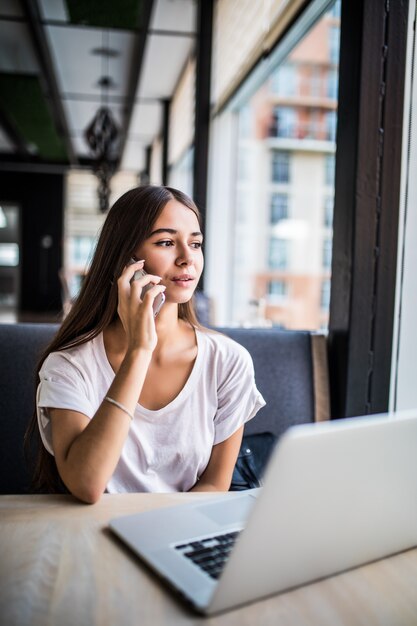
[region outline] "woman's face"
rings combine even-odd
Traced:
[[[203,269],[204,261],[202,251],[202,244],[203,238],[197,218],[193,211],[174,199],[168,202],[153,226],[151,235],[135,251],[135,258],[145,260],[144,270],[162,277],[161,284],[166,286],[165,296],[167,302],[178,303],[183,303],[190,300],[196,288]]]

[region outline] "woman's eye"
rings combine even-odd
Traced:
[[[202,242],[192,242],[191,245],[193,248],[198,249],[202,247]]]
[[[174,244],[173,243],[171,240],[162,240],[164,241],[160,241],[156,242],[156,245],[159,246],[163,247],[167,247]]]

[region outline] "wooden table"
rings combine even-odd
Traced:
[[[0,624],[6,626],[90,626],[128,626],[132,625],[149,626],[193,624],[255,626],[279,625],[314,626],[355,626],[360,625],[417,626],[417,548],[380,561],[255,603],[212,618],[200,617],[194,614],[161,585],[155,576],[111,534],[107,527],[108,520],[113,517],[175,504],[195,498],[208,498],[213,496],[197,494],[144,494],[104,495],[99,503],[91,506],[81,504],[70,496],[0,496]]]

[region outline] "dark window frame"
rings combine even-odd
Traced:
[[[329,355],[332,407],[332,417],[342,417],[382,412],[389,409],[389,398],[396,281],[396,259],[400,197],[402,126],[408,10],[408,3],[402,0],[392,3],[365,0],[361,3],[342,2],[340,54],[337,143],[331,296],[329,327]]]

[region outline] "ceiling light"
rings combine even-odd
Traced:
[[[100,211],[105,212],[109,209],[110,180],[114,172],[119,142],[119,131],[110,109],[103,106],[97,112],[85,132],[85,138],[96,160],[94,171],[99,180],[98,192]]]

